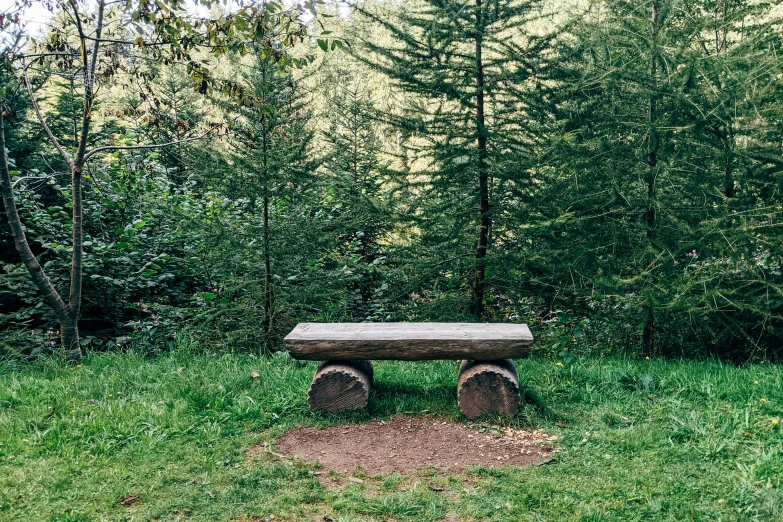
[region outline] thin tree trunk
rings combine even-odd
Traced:
[[[733,228],[733,220],[731,216],[732,205],[732,201],[735,196],[735,183],[733,173],[733,155],[734,133],[730,124],[727,129],[724,145],[725,154],[724,191],[726,199],[726,228]]]
[[[476,0],[476,78],[477,82],[476,103],[476,112],[479,184],[479,208],[480,218],[478,244],[476,251],[476,260],[472,298],[472,311],[477,320],[481,320],[483,316],[486,286],[485,277],[485,264],[491,220],[489,213],[489,186],[487,156],[487,143],[484,108],[484,76],[482,56],[483,38],[483,31],[481,10],[482,6],[482,0]]]
[[[657,107],[657,93],[653,92],[650,96],[648,118],[650,128],[648,137],[647,152],[648,173],[647,178],[647,186],[648,194],[647,198],[646,221],[647,228],[646,235],[650,249],[655,239],[656,217],[656,208],[655,204],[656,192],[656,168],[657,164],[658,138],[654,123]],[[655,350],[655,313],[653,303],[648,299],[646,306],[646,316],[642,339],[642,353],[646,355],[653,355]],[[658,3],[653,0],[651,17],[652,37],[650,68],[651,83],[654,91],[657,87],[657,42],[658,20]]]
[[[265,116],[262,119],[262,167],[264,183],[263,188],[263,224],[264,246],[264,310],[264,336],[265,352],[271,353],[270,345],[273,326],[274,298],[274,290],[272,281],[271,266],[271,260],[269,226],[269,206],[268,183],[268,130]]]
[[[36,258],[31,249],[22,225],[14,197],[6,148],[4,112],[0,111],[0,187],[10,230],[17,250],[33,281],[42,293],[44,300],[52,309],[61,323],[67,319],[67,307]]]
[[[82,184],[86,150],[91,124],[94,99],[94,82],[101,37],[104,11],[104,1],[100,0],[98,9],[95,38],[90,59],[87,55],[87,39],[82,27],[76,4],[72,2],[76,22],[81,42],[81,52],[84,71],[84,103],[81,127],[77,149],[71,171],[72,209],[72,251],[71,276],[67,317],[61,324],[61,340],[63,348],[70,359],[79,360],[82,356],[78,328],[78,321],[82,304],[84,241],[83,218],[83,193]]]
[[[80,339],[78,327],[78,316],[73,316],[71,315],[61,322],[60,327],[61,331],[60,335],[62,347],[65,351],[67,358],[72,361],[78,361],[82,358],[82,353],[80,345]]]
[[[263,201],[264,255],[265,276],[264,279],[264,304],[265,320],[264,324],[265,344],[265,349],[270,353],[270,341],[273,324],[274,292],[272,281],[271,266],[271,257],[269,241],[269,199],[265,186],[265,191]]]

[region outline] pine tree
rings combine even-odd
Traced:
[[[307,161],[306,151],[313,134],[307,127],[309,116],[305,100],[292,76],[281,72],[278,65],[268,60],[256,59],[250,67],[241,70],[242,83],[247,89],[246,104],[238,108],[240,118],[234,130],[237,146],[234,160],[241,173],[232,180],[240,185],[239,192],[250,198],[250,207],[260,214],[261,254],[263,261],[263,320],[264,342],[266,349],[270,349],[270,338],[275,325],[275,301],[276,291],[273,273],[275,254],[274,219],[285,220],[285,215],[276,215],[284,207],[294,185],[302,182],[302,177],[313,167]]]
[[[760,353],[780,345],[783,338],[783,280],[780,275],[783,253],[777,239],[783,232],[773,209],[779,208],[779,198],[775,196],[780,184],[771,173],[780,170],[783,164],[768,161],[781,154],[779,119],[783,105],[783,88],[778,78],[783,74],[781,20],[772,14],[773,5],[767,2],[744,2],[736,0],[705,1],[688,4],[687,30],[693,37],[687,74],[680,91],[689,102],[690,110],[680,113],[677,125],[687,129],[675,152],[693,167],[689,182],[697,196],[707,200],[703,218],[696,223],[699,240],[691,252],[691,260],[681,277],[681,289],[673,306],[694,316],[695,343],[726,355]]]
[[[380,157],[381,145],[376,129],[374,105],[362,89],[357,78],[346,81],[350,76],[348,70],[337,70],[336,74],[342,77],[343,83],[332,97],[330,111],[330,129],[324,133],[326,142],[331,146],[332,151],[324,166],[335,189],[335,199],[340,202],[340,209],[335,214],[333,226],[344,250],[345,265],[351,269],[350,285],[347,303],[348,312],[358,321],[384,318],[381,298],[388,285],[384,280],[383,263],[385,256],[380,242],[387,237],[392,225],[388,201],[381,192],[384,179]]]
[[[567,241],[554,248],[563,263],[556,271],[569,271],[553,277],[556,288],[564,278],[579,274],[580,284],[589,288],[593,298],[603,295],[623,296],[637,314],[632,320],[641,327],[641,351],[648,355],[657,351],[659,312],[666,300],[673,269],[670,257],[680,255],[682,233],[691,234],[690,227],[674,209],[682,195],[680,168],[672,150],[677,139],[673,119],[682,109],[682,97],[672,94],[679,79],[679,65],[686,61],[682,15],[668,0],[633,2],[610,0],[595,5],[585,18],[572,25],[576,37],[570,50],[571,39],[559,50],[566,63],[572,66],[572,80],[564,80],[560,113],[565,120],[558,149],[564,163],[554,165],[536,199],[551,202],[545,216],[557,222],[551,244]],[[574,294],[580,293],[575,282],[571,286]]]
[[[559,107],[562,120],[561,142],[554,147],[563,163],[554,163],[536,197],[545,216],[557,223],[546,242],[552,250],[549,257],[567,257],[570,262],[545,264],[551,271],[550,283],[559,288],[578,273],[583,294],[573,285],[574,295],[599,307],[608,306],[605,295],[620,303],[613,309],[630,310],[629,320],[639,325],[641,352],[650,354],[683,351],[688,344],[707,346],[728,334],[749,340],[747,325],[735,320],[756,306],[737,296],[731,305],[725,300],[733,285],[723,269],[710,273],[713,268],[729,263],[735,246],[746,244],[745,271],[758,256],[759,241],[737,241],[749,231],[735,223],[757,203],[740,204],[738,194],[758,182],[748,154],[736,150],[754,126],[768,127],[752,107],[760,107],[780,68],[775,59],[757,61],[758,68],[747,57],[779,49],[778,37],[769,25],[752,23],[751,8],[742,2],[689,2],[689,11],[676,2],[657,0],[631,2],[608,0],[596,5],[587,17],[574,25],[574,47],[559,50],[571,70]],[[774,103],[761,111],[772,115]],[[739,183],[740,172],[751,175]]]
[[[442,274],[463,270],[462,257],[471,256],[475,259],[470,275],[460,272],[460,287],[470,289],[469,312],[478,321],[485,315],[492,238],[504,233],[493,226],[493,217],[502,211],[492,193],[502,185],[523,183],[524,172],[535,160],[529,153],[529,145],[539,139],[531,126],[519,125],[520,115],[531,112],[541,94],[535,91],[536,77],[544,78],[549,38],[535,38],[532,26],[541,6],[539,0],[476,0],[472,3],[456,3],[437,0],[405,2],[393,18],[368,8],[359,9],[367,19],[386,28],[397,43],[385,47],[368,38],[359,36],[362,43],[354,52],[357,58],[389,76],[409,94],[409,102],[402,119],[389,115],[390,121],[408,134],[410,161],[420,168],[408,177],[409,193],[415,198],[409,214],[423,234],[420,246],[431,253],[416,253],[431,267],[437,267]],[[472,236],[475,246],[472,252],[467,248]]]

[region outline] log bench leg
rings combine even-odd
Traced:
[[[374,373],[372,363],[366,360],[347,360],[343,361],[324,361],[317,368],[308,393],[308,401],[311,411],[322,410],[333,413],[344,409],[363,408],[367,406]]]
[[[506,360],[481,361],[469,360],[463,361],[460,367],[458,378],[458,402],[460,409],[467,418],[473,419],[484,413],[497,413],[508,416],[513,416],[518,413],[521,400],[518,376],[512,360]]]

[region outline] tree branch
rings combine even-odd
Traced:
[[[33,281],[41,292],[45,301],[52,309],[61,321],[67,317],[67,307],[36,258],[31,249],[21,222],[15,200],[10,176],[10,172],[6,150],[5,125],[2,109],[0,112],[0,188],[10,229],[18,252]]]
[[[78,56],[78,53],[58,52],[51,52],[47,53],[40,53],[24,54],[22,58],[28,59],[32,58],[36,59],[49,57],[60,56],[67,56],[71,57]]]
[[[103,20],[105,1],[101,0],[99,4],[98,16],[97,21],[95,43],[93,46],[91,60],[89,68],[89,86],[91,94],[91,102],[94,95],[94,84],[95,72],[97,64],[102,31],[103,27]],[[84,39],[88,38],[85,34]],[[89,110],[91,111],[92,107],[90,106]]]
[[[35,180],[45,180],[69,174],[69,172],[58,172],[49,175],[41,176],[30,176],[22,177],[14,181],[11,186],[13,190],[20,183],[24,181]]]
[[[94,154],[108,151],[121,150],[139,150],[148,149],[163,148],[171,146],[200,140],[204,138],[213,131],[221,127],[221,125],[215,125],[200,135],[189,138],[158,144],[141,145],[121,146],[105,146],[99,147],[90,151],[85,154],[84,159],[85,164]]]
[[[32,105],[39,121],[51,141],[65,161],[69,168],[73,168],[73,163],[71,157],[64,149],[53,134],[44,117],[41,112],[34,94],[27,70],[27,67],[23,64],[22,70],[27,90],[31,100]]]

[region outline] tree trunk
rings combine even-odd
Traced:
[[[271,267],[271,254],[269,246],[269,198],[266,192],[266,186],[263,201],[264,208],[263,211],[264,243],[264,267],[265,272],[264,279],[264,312],[265,316],[264,320],[265,350],[271,354],[270,341],[273,325],[274,291],[272,280]]]
[[[15,201],[11,179],[6,148],[4,113],[0,110],[0,187],[10,230],[14,239],[15,247],[19,254],[32,279],[42,294],[45,302],[51,307],[60,322],[63,345],[66,349],[66,355],[71,360],[78,361],[82,355],[79,343],[76,319],[78,315],[70,315],[68,306],[64,302],[36,258],[31,249],[24,230]]]
[[[509,359],[504,360],[482,361],[466,360],[462,362],[458,375],[458,404],[463,414],[471,420],[483,414],[496,413],[507,416],[513,416],[518,413],[521,401],[520,389],[516,370],[513,361]]]
[[[476,0],[476,79],[477,83],[476,102],[476,115],[479,183],[479,210],[480,218],[478,244],[476,251],[476,260],[472,298],[472,313],[479,322],[483,317],[486,285],[485,278],[486,268],[485,264],[491,221],[489,213],[489,186],[487,156],[487,143],[484,108],[484,76],[482,55],[483,39],[483,25],[481,12],[482,0]]]
[[[363,408],[367,406],[370,392],[373,381],[373,368],[371,362],[367,360],[353,360],[351,361],[326,361],[320,364],[316,371],[308,393],[308,401],[311,411],[322,410],[332,413],[347,409]]]
[[[78,321],[76,317],[72,317],[61,323],[61,331],[60,335],[61,341],[61,345],[65,353],[67,359],[73,361],[77,361],[81,359],[82,355],[80,344],[80,340],[78,328]]]
[[[274,300],[274,291],[271,270],[271,259],[269,225],[269,201],[268,184],[269,180],[268,165],[268,154],[269,148],[268,137],[269,131],[265,115],[262,119],[262,160],[263,190],[263,209],[264,269],[264,350],[269,355],[272,351],[270,345],[273,326]]]
[[[647,182],[647,207],[645,215],[647,228],[646,235],[648,242],[648,248],[652,248],[655,239],[656,217],[656,189],[658,138],[654,123],[657,107],[657,93],[653,92],[650,96],[648,118],[650,128],[648,137],[647,156],[648,169]],[[646,316],[642,338],[642,353],[649,356],[654,354],[655,348],[655,317],[654,304],[649,297],[646,306]],[[657,89],[657,42],[658,20],[658,5],[655,0],[652,5],[652,14],[651,18],[652,38],[650,66],[651,82],[653,90]]]
[[[733,173],[733,164],[732,160],[733,154],[734,134],[730,123],[727,128],[724,144],[725,158],[724,187],[724,191],[726,199],[726,228],[733,228],[733,220],[731,216],[732,206],[732,201],[735,196],[735,183]]]
[[[73,169],[72,176],[72,249],[71,282],[69,296],[68,317],[61,327],[77,331],[77,323],[80,312],[82,300],[83,266],[83,211],[82,164],[76,164]],[[69,352],[73,351],[73,343],[62,346]],[[74,337],[68,334],[68,339],[75,338],[78,344],[78,332]],[[62,339],[67,338],[63,333]]]

